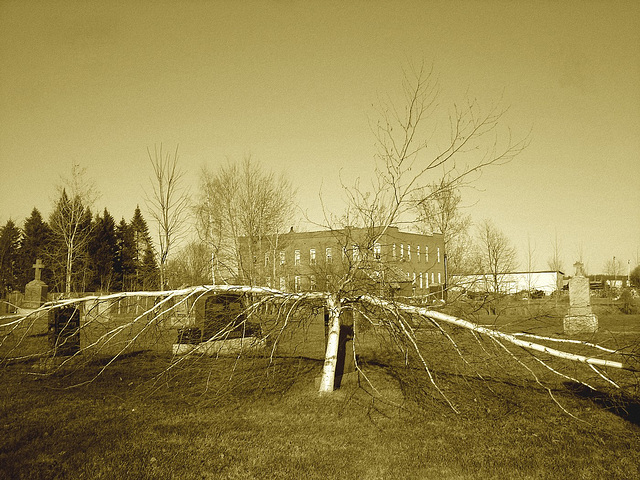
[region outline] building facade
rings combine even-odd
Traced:
[[[542,291],[546,295],[562,289],[564,276],[563,272],[557,271],[536,271],[534,272],[516,272],[502,273],[498,275],[498,285],[499,293],[504,294],[515,294],[521,292]],[[493,275],[489,274],[471,274],[473,275],[455,276],[451,279],[451,288],[469,292],[494,292],[495,288]]]
[[[351,289],[384,295],[419,296],[434,295],[441,291],[445,281],[445,254],[442,234],[427,235],[401,231],[396,227],[366,229],[362,228],[348,227],[343,229],[305,232],[291,232],[279,235],[277,239],[272,236],[256,241],[251,241],[245,237],[239,239],[243,268],[238,274],[244,283],[266,286],[285,291],[334,291],[340,289]],[[345,278],[349,275],[352,281],[345,285]]]

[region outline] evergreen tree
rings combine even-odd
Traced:
[[[116,234],[117,250],[114,267],[115,275],[115,287],[121,291],[129,291],[133,290],[135,281],[136,264],[134,259],[136,247],[132,229],[123,218],[116,229]]]
[[[19,263],[19,248],[22,233],[12,220],[8,220],[6,224],[0,228],[0,297],[4,298],[8,292],[12,291],[18,287],[18,282],[17,275]]]
[[[160,286],[160,272],[154,251],[149,245],[144,254],[141,269],[141,279],[142,283],[141,288],[145,290],[157,290]]]
[[[25,220],[23,231],[23,237],[20,245],[19,256],[18,289],[23,290],[27,283],[34,279],[33,265],[36,259],[41,258],[45,265],[40,278],[46,283],[51,283],[51,271],[48,267],[47,253],[52,233],[48,225],[43,219],[38,209],[34,208],[31,213],[30,217]]]
[[[138,205],[135,210],[134,215],[130,223],[130,227],[134,245],[133,258],[135,269],[135,280],[133,283],[134,290],[139,290],[144,288],[151,280],[145,278],[150,275],[152,278],[158,267],[153,250],[153,246],[147,224],[141,213]]]
[[[114,270],[117,253],[117,238],[116,234],[115,221],[105,207],[102,217],[98,214],[90,234],[88,245],[88,266],[87,270],[91,273],[88,284],[88,289],[94,291],[98,290],[103,292],[108,291],[112,288],[115,279]]]

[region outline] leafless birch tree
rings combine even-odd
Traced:
[[[537,335],[525,332],[507,333],[429,308],[406,304],[372,295],[341,299],[342,305],[332,304],[334,296],[323,292],[288,293],[262,287],[219,285],[192,287],[180,290],[151,292],[130,292],[63,300],[46,304],[32,313],[3,319],[0,331],[0,364],[35,361],[36,374],[47,374],[63,369],[79,368],[94,360],[93,364],[99,366],[91,376],[82,375],[81,385],[93,381],[123,355],[144,348],[144,337],[147,342],[171,328],[171,319],[182,308],[191,308],[200,297],[209,293],[250,295],[253,303],[248,303],[237,319],[213,334],[210,340],[225,340],[233,328],[249,328],[249,323],[259,317],[260,307],[274,301],[279,307],[278,324],[267,333],[269,343],[259,339],[253,344],[262,357],[271,362],[279,337],[294,310],[307,302],[326,306],[332,323],[340,310],[357,312],[362,322],[353,323],[356,330],[369,323],[383,329],[387,338],[397,344],[406,362],[421,371],[441,402],[457,412],[461,410],[450,388],[444,389],[440,382],[447,376],[457,375],[487,383],[486,375],[493,375],[490,381],[511,381],[509,374],[528,376],[540,387],[566,412],[550,379],[582,387],[591,392],[612,392],[611,398],[631,398],[638,395],[639,356],[632,346],[605,346],[582,340]],[[54,344],[42,349],[43,336],[37,334],[43,323],[36,321],[43,314],[61,308],[77,309],[84,312],[77,334],[86,339],[75,353],[57,356],[56,351],[64,348],[67,337],[60,335]],[[120,311],[120,304],[134,298],[140,305],[143,298],[151,298],[147,306],[128,318],[126,322],[113,322],[112,315]],[[179,371],[184,363],[203,358],[196,348],[193,353],[172,358],[166,373]],[[334,389],[334,378],[330,372],[332,359],[326,358],[320,384],[320,392],[327,393]],[[365,370],[358,365],[363,381],[363,386],[376,396],[376,386],[370,382]],[[338,335],[329,333],[328,346],[338,342]],[[213,350],[208,356],[214,360],[221,354]],[[486,372],[487,363],[495,363],[495,368]],[[446,352],[446,364],[438,365]]]
[[[449,275],[468,273],[475,273],[470,265],[472,248],[472,241],[469,234],[469,229],[471,225],[471,216],[463,213],[462,198],[460,191],[447,177],[443,177],[439,180],[418,191],[415,196],[416,200],[416,208],[418,217],[417,221],[424,233],[438,232],[442,233],[446,252],[448,259],[448,267]]]
[[[275,265],[275,253],[278,249],[280,234],[290,229],[294,216],[295,191],[286,177],[266,170],[247,155],[240,164],[230,162],[213,172],[205,167],[202,171],[199,199],[195,207],[197,229],[200,239],[212,248],[215,265],[225,279],[230,279],[238,275],[241,281],[248,284],[255,284],[269,275],[269,269]]]
[[[508,131],[505,138],[500,135],[501,124],[505,110],[495,106],[483,111],[475,100],[467,99],[460,105],[455,104],[448,113],[448,129],[444,133],[439,127],[439,89],[433,72],[423,66],[403,71],[401,102],[382,101],[378,109],[378,119],[371,123],[377,149],[373,167],[374,174],[368,184],[357,179],[352,186],[344,186],[348,207],[345,217],[351,224],[368,229],[369,235],[358,243],[359,254],[337,282],[332,303],[338,311],[330,325],[330,335],[336,335],[340,327],[340,316],[344,292],[352,291],[360,276],[361,267],[367,260],[378,239],[392,226],[412,222],[416,203],[425,204],[440,193],[470,183],[484,168],[509,162],[528,145],[528,138],[514,141]],[[327,348],[325,375],[330,376],[335,369],[335,351],[331,342]],[[435,189],[424,189],[428,184],[439,186]],[[322,385],[329,385],[328,379]]]
[[[74,263],[78,259],[78,255],[86,248],[91,230],[91,217],[90,208],[97,196],[94,184],[86,178],[86,169],[74,163],[72,165],[70,177],[66,178],[58,188],[59,198],[49,219],[49,225],[52,229],[54,245],[57,245],[56,252],[52,252],[52,260],[63,257],[64,281],[64,290],[67,295],[71,294],[74,269]]]
[[[551,270],[556,271],[564,272],[564,265],[562,260],[561,247],[558,237],[557,230],[555,233],[554,239],[551,245],[552,247],[552,253],[547,262],[548,266]]]
[[[188,216],[189,202],[189,196],[188,191],[183,184],[184,171],[178,165],[178,145],[173,154],[163,152],[162,144],[154,147],[153,153],[147,148],[148,156],[153,169],[154,175],[151,180],[152,188],[152,193],[147,196],[147,202],[151,216],[157,224],[159,245],[159,263],[161,288],[164,288],[166,283],[165,272],[170,250],[184,237],[184,226]]]
[[[491,220],[484,219],[478,227],[478,242],[484,271],[491,276],[493,292],[500,293],[501,289],[501,280],[504,274],[513,271],[517,266],[517,262],[516,251],[507,237],[503,232],[499,230]]]

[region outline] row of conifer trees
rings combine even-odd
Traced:
[[[71,202],[64,193],[46,222],[37,208],[33,209],[30,216],[20,225],[9,219],[0,229],[0,296],[5,297],[9,292],[17,290],[23,292],[26,284],[34,278],[34,262],[39,258],[45,266],[41,275],[44,282],[48,284],[50,292],[64,292],[70,280],[69,290],[75,293],[96,292],[131,291],[157,288],[159,284],[159,271],[147,224],[138,206],[129,222],[123,219],[117,224],[107,209],[95,216],[88,207],[79,206],[80,215],[71,219],[68,206]],[[67,274],[69,264],[71,274]]]

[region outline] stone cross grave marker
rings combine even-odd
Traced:
[[[35,270],[35,279],[28,283],[25,287],[25,292],[24,301],[22,305],[23,308],[39,308],[46,300],[48,289],[48,285],[41,280],[41,272],[44,266],[40,259],[38,258],[33,266]]]
[[[42,263],[40,258],[37,258],[35,264],[31,267],[35,269],[35,280],[40,281],[41,281],[41,272],[44,267],[44,264]]]
[[[598,329],[598,322],[597,317],[592,311],[590,301],[589,279],[585,276],[583,263],[577,261],[574,265],[576,271],[574,276],[569,281],[569,310],[563,321],[563,326],[565,334],[571,335],[585,333],[595,333]]]

